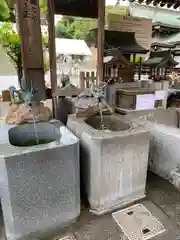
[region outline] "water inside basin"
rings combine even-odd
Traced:
[[[9,141],[11,145],[21,147],[28,147],[37,145],[42,144],[47,144],[54,141],[60,140],[60,133],[56,126],[47,122],[40,122],[36,123],[36,133],[33,124],[33,123],[21,125],[15,127],[10,129],[8,133],[9,135]]]
[[[26,147],[29,146],[33,146],[41,144],[47,144],[54,141],[55,140],[41,139],[31,139],[27,140],[21,145]]]
[[[117,117],[110,115],[104,115],[103,118],[103,130],[102,127],[101,117],[99,116],[92,116],[86,119],[85,120],[86,123],[95,129],[99,130],[120,131],[124,131],[130,128],[130,125],[128,123],[124,122]]]

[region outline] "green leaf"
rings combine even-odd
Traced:
[[[13,29],[13,24],[12,24],[8,22],[5,22],[1,25],[0,30],[0,43],[7,55],[12,61],[16,68],[17,70],[18,68],[18,63],[19,65],[22,61],[21,60],[21,50],[20,37],[18,33],[18,32]],[[42,37],[43,48],[47,48],[48,44],[48,37],[45,33]],[[47,70],[49,64],[48,63],[46,59],[45,69]]]
[[[0,21],[4,21],[9,19],[10,17],[10,10],[6,1],[5,0],[1,0],[0,3]]]
[[[47,0],[39,0],[39,4],[41,12],[45,12],[46,14],[47,10]]]
[[[57,23],[56,28],[56,37],[63,38],[69,38],[82,39],[86,40],[87,36],[90,32],[91,29],[96,27],[97,26],[96,21],[97,20],[84,18],[78,17],[73,17],[65,16]],[[128,11],[128,7],[126,6],[107,6],[105,16],[106,14],[106,21],[108,13],[115,13],[119,14],[126,15]]]

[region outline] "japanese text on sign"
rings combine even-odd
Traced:
[[[155,101],[155,97],[154,94],[146,94],[142,95],[137,95],[136,98],[136,110],[143,110],[150,109],[154,108]]]
[[[37,6],[34,4],[36,4],[36,0],[35,2],[34,0],[32,4],[32,0],[29,4],[29,0],[24,0],[24,11],[23,13],[24,19],[30,19],[36,21],[37,17]]]
[[[155,94],[155,100],[163,100],[167,98],[167,91],[166,91],[160,90],[162,91],[156,91]]]

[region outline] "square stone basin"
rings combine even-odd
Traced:
[[[100,130],[100,116],[94,116],[86,119],[78,118],[74,115],[70,115],[68,121],[67,126],[80,140],[81,149],[80,153],[81,169],[81,191],[88,200],[90,204],[91,211],[98,215],[108,212],[142,198],[145,196],[145,191],[147,168],[148,163],[149,143],[150,136],[149,133],[150,126],[148,122],[142,124],[135,121],[124,120],[123,116],[113,114],[115,115],[108,116],[104,116],[104,120],[105,130]]]
[[[0,194],[7,240],[35,239],[45,233],[53,231],[57,228],[61,228],[75,220],[80,215],[80,195],[79,172],[79,142],[77,138],[58,121],[54,121],[50,123],[36,123],[37,136],[41,139],[48,139],[49,143],[31,146],[24,146],[24,142],[34,139],[33,124],[28,124],[16,126],[1,125],[0,148]]]
[[[62,136],[59,130],[59,125],[58,121],[56,122],[49,123],[45,122],[38,122],[34,125],[33,123],[29,124],[25,124],[21,125],[11,128],[8,132],[9,139],[9,143],[14,146],[21,147],[26,147],[35,145],[39,145],[49,143],[61,141]]]
[[[130,124],[127,123],[120,120],[120,119],[115,117],[111,115],[104,115],[103,118],[103,128],[104,130],[115,131],[124,131],[130,128]],[[101,117],[99,116],[93,116],[86,119],[85,118],[85,123],[87,123],[87,124],[95,129],[100,130],[102,130],[101,121]]]

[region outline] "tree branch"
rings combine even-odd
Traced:
[[[11,51],[6,51],[8,56],[17,64],[17,61],[14,57],[10,52]]]

